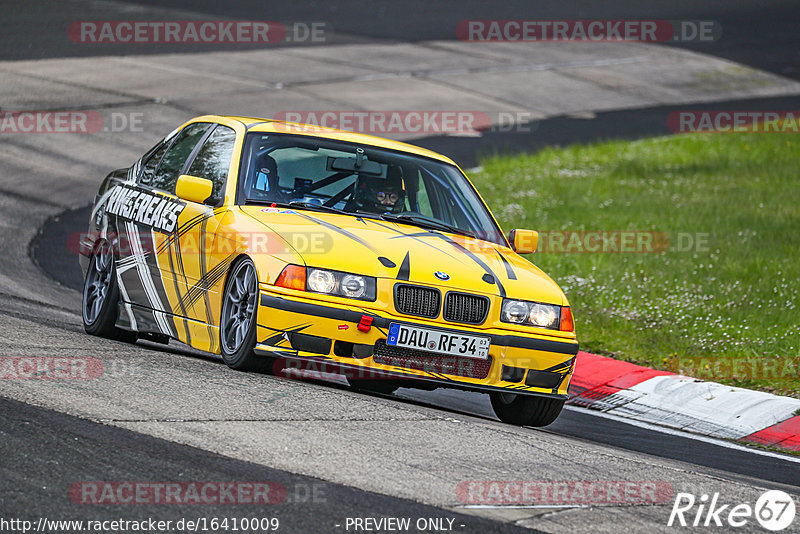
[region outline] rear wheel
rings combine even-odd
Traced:
[[[495,413],[502,422],[515,425],[540,427],[549,425],[557,419],[564,405],[564,400],[544,397],[526,396],[509,393],[493,393],[490,396],[492,406]]]
[[[222,310],[220,321],[220,339],[222,358],[227,365],[234,369],[243,371],[260,370],[267,362],[256,356],[253,350],[256,342],[256,333],[258,282],[255,266],[249,258],[243,258],[232,267],[224,290]]]
[[[84,329],[88,334],[106,338],[129,342],[135,342],[138,336],[135,332],[120,329],[115,326],[118,314],[119,290],[116,274],[113,250],[110,244],[104,240],[97,244],[89,262],[83,288],[82,313]]]

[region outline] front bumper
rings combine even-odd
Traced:
[[[282,358],[301,368],[335,372],[354,378],[406,381],[409,386],[454,388],[481,391],[500,391],[531,395],[565,398],[579,345],[574,339],[536,334],[522,335],[518,332],[497,328],[479,329],[461,325],[446,324],[421,318],[401,316],[348,303],[332,302],[266,290],[262,287],[259,303],[256,354]],[[490,337],[489,361],[440,355],[385,346],[389,327],[393,322],[471,335]],[[357,328],[364,318],[371,324],[369,329]]]

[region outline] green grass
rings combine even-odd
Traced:
[[[484,158],[472,178],[504,228],[528,228],[540,231],[649,231],[665,233],[671,239],[665,251],[657,253],[564,253],[538,252],[528,258],[561,284],[574,310],[577,333],[583,349],[625,360],[731,384],[800,397],[800,314],[797,307],[800,302],[800,138],[792,134],[698,134],[547,149],[532,155]],[[681,251],[676,245],[679,234],[706,234],[706,245]]]

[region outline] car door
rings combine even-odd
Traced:
[[[175,318],[175,323],[179,328],[179,339],[201,350],[213,351],[217,338],[216,331],[212,326],[215,322],[218,299],[210,294],[227,272],[227,267],[234,258],[234,251],[218,251],[214,249],[216,231],[227,208],[218,208],[189,201],[183,201],[185,205],[175,229],[159,247],[158,261]],[[236,139],[236,131],[226,126],[216,123],[209,130],[187,160],[180,173],[211,180],[213,184],[212,197],[223,197]]]
[[[170,243],[178,233],[180,220],[190,215],[193,209],[174,195],[175,184],[180,173],[195,149],[210,131],[212,123],[194,123],[187,126],[156,150],[142,165],[136,180],[120,187],[110,202],[111,209],[116,215],[116,226],[120,239],[119,256],[117,267],[121,298],[131,304],[133,327],[140,331],[158,332],[177,337],[176,325],[172,317],[175,307],[175,303],[164,281],[160,259],[170,247]]]

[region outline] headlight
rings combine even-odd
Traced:
[[[349,274],[342,277],[341,284],[341,291],[343,295],[352,298],[362,298],[366,293],[367,286],[366,279],[362,276]]]
[[[336,271],[309,268],[306,286],[308,291],[333,295],[356,299],[372,301],[376,300],[376,278]]]
[[[514,323],[523,323],[529,315],[529,309],[526,303],[519,301],[505,300],[503,306],[502,317],[503,321]]]
[[[307,280],[307,286],[309,290],[322,293],[331,293],[334,291],[336,284],[336,279],[333,273],[329,271],[315,269],[310,271]]]
[[[547,304],[532,302],[504,299],[501,315],[501,320],[504,322],[529,325],[559,330],[560,326],[561,307]]]
[[[529,316],[529,320],[534,325],[548,327],[552,327],[557,324],[560,311],[558,307],[541,304],[532,304]]]

